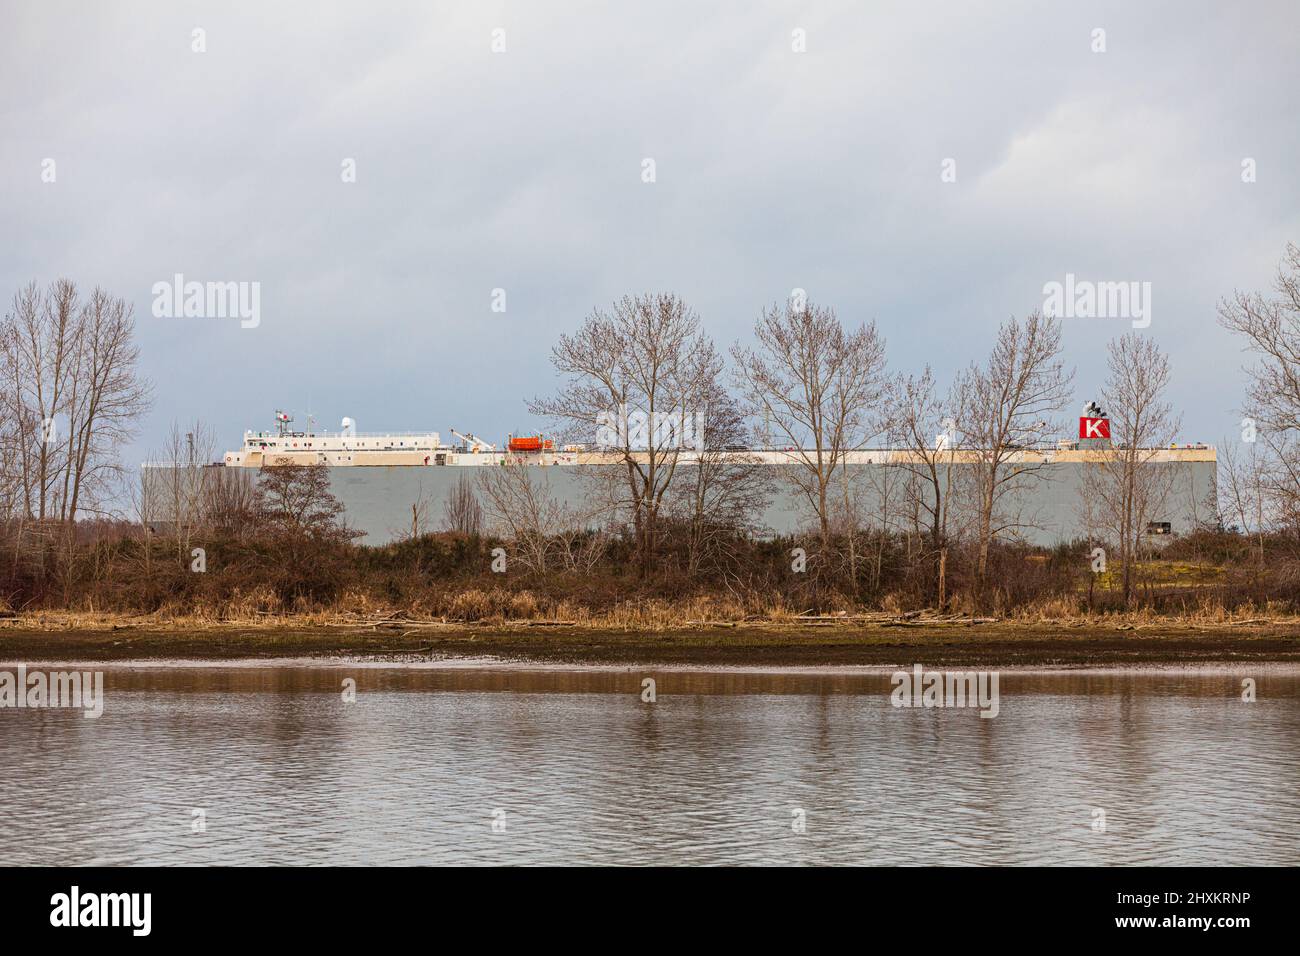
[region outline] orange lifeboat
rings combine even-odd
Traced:
[[[536,436],[510,436],[508,440],[508,450],[512,452],[533,453],[553,450],[553,440],[545,439],[540,435]]]

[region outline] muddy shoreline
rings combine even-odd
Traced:
[[[346,657],[396,661],[466,657],[562,664],[667,664],[726,666],[809,666],[922,664],[934,666],[1082,667],[1145,664],[1204,664],[1248,661],[1300,662],[1300,625],[1274,624],[1244,627],[1165,626],[1109,627],[995,625],[968,627],[699,628],[684,631],[612,632],[582,628],[392,627],[194,628],[32,629],[11,625],[0,630],[0,661],[80,661],[217,660]]]

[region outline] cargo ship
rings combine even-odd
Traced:
[[[450,442],[437,431],[358,432],[350,419],[343,419],[341,431],[295,430],[290,415],[278,411],[274,431],[247,431],[239,448],[223,455],[231,479],[254,483],[257,469],[290,463],[329,466],[330,489],[345,507],[349,524],[363,534],[363,543],[380,544],[439,527],[448,500],[467,486],[477,487],[475,467],[514,464],[529,466],[530,480],[578,513],[589,509],[593,494],[606,495],[616,486],[600,480],[618,477],[628,458],[618,450],[561,443],[542,434],[510,435],[498,445],[470,433],[449,428]],[[1035,518],[1022,529],[1025,540],[1044,545],[1070,541],[1087,534],[1079,513],[1085,468],[1113,454],[1104,415],[1089,408],[1080,419],[1078,437],[1052,438],[1007,452],[1003,460],[1014,468],[1033,468],[1046,480],[1030,482],[1015,497],[1014,507]],[[1170,537],[1189,532],[1205,520],[1213,494],[1216,459],[1214,448],[1197,443],[1156,449],[1144,459],[1171,469],[1171,491],[1150,533]],[[912,449],[877,447],[846,453],[845,474],[864,510],[894,524],[906,523],[908,503],[904,485],[912,469],[885,470],[884,466],[917,465],[921,461]],[[803,526],[801,497],[789,482],[775,480],[770,500],[760,508],[754,523],[772,533],[793,534]],[[774,468],[774,478],[797,466],[804,454],[793,448],[730,446],[709,451],[708,455],[732,456]],[[983,457],[978,449],[953,447],[942,467],[968,470]],[[676,463],[688,470],[701,452],[681,448]],[[165,514],[168,493],[160,493],[151,511]],[[631,458],[644,461],[646,453],[633,451]],[[146,471],[146,486],[157,478]]]
[[[472,433],[448,429],[455,442],[444,443],[439,431],[358,433],[351,418],[343,418],[340,431],[294,430],[291,416],[277,410],[275,431],[246,431],[240,448],[225,453],[222,464],[230,467],[259,468],[281,464],[321,464],[333,467],[376,466],[380,467],[471,466],[511,464],[540,465],[610,465],[626,463],[627,457],[620,449],[593,448],[580,444],[559,444],[543,435],[509,435],[500,448]],[[1109,429],[1099,429],[1095,423],[1109,424],[1105,418],[1080,418],[1079,438],[1047,439],[1031,445],[1017,446],[1003,457],[1005,462],[1024,465],[1085,462],[1110,453]],[[713,456],[736,456],[758,464],[789,465],[799,462],[803,456],[799,449],[731,445],[708,452]],[[907,449],[876,447],[846,452],[843,460],[850,465],[903,464],[920,461],[916,453]],[[1151,462],[1214,461],[1214,450],[1200,442],[1156,449]],[[978,450],[953,447],[948,459],[953,464],[971,463],[981,458]],[[700,456],[697,450],[685,447],[677,449],[677,461],[688,464]],[[647,452],[633,450],[630,457],[641,460]]]

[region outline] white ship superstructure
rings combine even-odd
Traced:
[[[448,429],[458,440],[458,444],[444,444],[438,431],[364,433],[348,428],[339,432],[318,431],[313,428],[303,431],[291,430],[292,419],[284,412],[276,412],[276,431],[246,431],[241,447],[223,455],[226,466],[259,468],[279,464],[322,464],[334,467],[359,466],[400,466],[495,465],[507,460],[525,459],[535,464],[577,464],[579,448],[571,445],[557,451],[551,442],[540,437],[508,438],[504,452],[473,434]],[[351,424],[351,419],[343,419],[345,426]]]
[[[508,436],[502,449],[468,432],[448,431],[459,440],[454,445],[444,444],[437,431],[380,433],[303,431],[290,430],[292,419],[278,411],[276,432],[245,432],[242,447],[224,454],[225,466],[256,468],[281,464],[322,464],[333,467],[366,466],[477,466],[509,463],[541,466],[622,465],[628,458],[616,449],[592,449],[579,445],[557,445],[542,436]],[[1108,439],[1100,444],[1085,440],[1061,439],[1003,453],[1008,464],[1026,465],[1082,463],[1105,459],[1114,454]],[[758,448],[730,446],[707,454],[771,465],[797,465],[808,456],[792,448]],[[916,451],[894,448],[867,448],[845,453],[842,461],[850,466],[922,463]],[[1215,450],[1201,443],[1150,450],[1143,460],[1151,462],[1178,462],[1215,461]],[[942,460],[957,465],[978,462],[982,454],[976,449],[954,448]],[[677,463],[689,463],[699,457],[700,451],[684,448],[678,452]],[[630,457],[643,462],[648,454],[633,450]]]
[[[455,453],[442,443],[438,432],[416,433],[352,433],[300,432],[276,433],[247,431],[240,449],[226,453],[223,460],[227,466],[259,467],[275,464],[282,458],[297,465],[321,463],[333,466],[376,464],[425,464],[424,457]]]

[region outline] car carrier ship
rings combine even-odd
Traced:
[[[437,528],[445,503],[460,485],[477,477],[472,468],[510,464],[529,465],[530,476],[556,498],[581,510],[593,493],[590,480],[625,466],[627,458],[617,450],[562,443],[541,435],[509,436],[498,446],[472,433],[449,429],[451,444],[437,431],[362,433],[345,417],[338,432],[318,431],[310,420],[306,430],[295,430],[290,415],[277,411],[274,431],[247,431],[239,448],[226,453],[218,464],[231,469],[230,477],[253,482],[258,469],[286,464],[328,465],[331,490],[345,507],[348,521],[372,545],[410,535],[414,515],[425,514],[429,528]],[[1047,480],[1028,483],[1016,507],[1039,517],[1024,529],[1025,539],[1045,546],[1085,535],[1079,512],[1086,466],[1111,455],[1108,423],[1091,402],[1080,419],[1078,438],[1048,439],[1012,451],[1004,460],[1013,468],[1033,468]],[[1187,533],[1209,518],[1216,466],[1215,449],[1200,443],[1149,450],[1145,461],[1173,469],[1170,494],[1151,534],[1172,535]],[[906,506],[901,484],[910,468],[887,471],[881,466],[919,465],[917,452],[898,448],[866,448],[846,454],[844,474],[865,508],[900,522]],[[803,526],[798,496],[788,482],[778,481],[755,524],[773,533],[791,534]],[[771,466],[775,473],[797,467],[802,454],[792,448],[730,446],[707,452]],[[956,447],[945,453],[943,468],[969,469],[981,459],[980,450]],[[676,463],[689,469],[701,452],[682,448]],[[633,452],[633,459],[644,459],[645,452]]]
[[[621,449],[590,448],[581,444],[559,444],[543,435],[508,435],[501,448],[471,433],[448,429],[457,442],[444,444],[439,431],[358,433],[352,419],[343,417],[340,432],[317,431],[312,423],[306,431],[293,430],[293,417],[277,410],[275,431],[245,431],[241,448],[224,453],[224,466],[256,468],[287,464],[321,464],[333,467],[378,466],[382,467],[473,466],[512,464],[541,465],[615,465],[627,460]],[[1095,404],[1089,403],[1081,420],[1078,439],[1047,439],[1014,449],[1004,461],[1028,465],[1088,461],[1110,449],[1109,430],[1096,432],[1096,423],[1108,424],[1107,419],[1086,417]],[[758,464],[789,465],[801,460],[798,449],[731,445],[709,451],[712,455],[743,457]],[[854,465],[905,464],[919,457],[907,449],[879,447],[846,452],[843,460]],[[1214,460],[1214,451],[1202,442],[1153,450],[1152,462]],[[980,455],[976,450],[953,447],[949,460],[954,464],[973,461]],[[689,463],[700,454],[696,449],[681,447],[677,461]],[[633,459],[646,454],[632,450]]]

